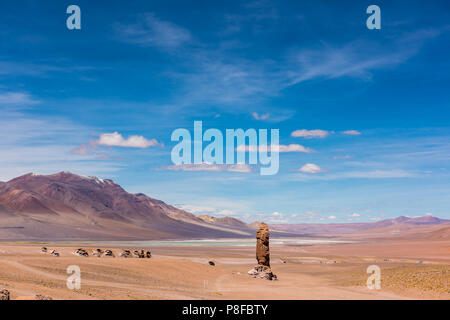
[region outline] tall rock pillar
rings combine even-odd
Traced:
[[[253,277],[268,280],[277,280],[277,276],[273,274],[270,265],[270,259],[269,242],[270,234],[268,225],[265,223],[261,223],[256,233],[256,258],[258,265],[247,273],[253,276]]]

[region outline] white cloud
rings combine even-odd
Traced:
[[[356,213],[353,213],[348,216],[352,217],[360,217],[360,214]]]
[[[325,130],[318,129],[310,130],[304,129],[300,129],[302,130],[296,130],[291,133],[291,136],[294,137],[313,138],[324,138],[328,136],[329,134],[329,132]]]
[[[301,172],[314,174],[319,173],[324,171],[320,168],[320,167],[315,164],[309,163],[307,163],[298,170]]]
[[[230,165],[222,164],[216,164],[203,163],[199,164],[190,164],[174,165],[168,166],[161,168],[162,170],[181,171],[212,171],[219,172],[223,171],[232,172],[248,173],[252,171],[251,165],[243,164]]]
[[[288,145],[283,145],[273,146],[275,152],[278,148],[278,152],[282,153],[289,152],[299,152],[310,153],[314,151],[311,149],[298,144],[290,144]],[[271,146],[264,145],[260,146],[250,145],[252,146],[244,145],[239,145],[236,149],[237,151],[252,152],[264,152],[271,151]]]
[[[332,220],[336,219],[336,216],[332,215],[327,218],[331,220]]]
[[[356,130],[346,130],[348,131],[344,131],[341,133],[348,135],[361,135],[361,132]]]
[[[135,135],[131,136],[127,139],[124,139],[122,135],[117,132],[112,133],[107,133],[101,134],[99,140],[96,142],[100,145],[111,146],[127,147],[140,148],[147,148],[152,146],[156,146],[160,145],[156,139],[149,140],[141,136]]]

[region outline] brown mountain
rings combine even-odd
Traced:
[[[346,234],[363,231],[364,230],[377,229],[390,227],[411,226],[416,226],[437,225],[450,222],[450,220],[446,220],[431,216],[416,217],[412,218],[403,216],[400,217],[383,220],[371,223],[352,223],[318,224],[275,224],[270,226],[274,230],[313,235],[333,235]]]
[[[86,177],[64,172],[51,175],[42,175],[28,174],[0,184],[0,239],[71,240],[102,240],[139,239],[144,240],[161,239],[237,237],[253,236],[254,231],[243,223],[237,227],[232,224],[208,222],[189,213],[142,194],[130,194],[111,180],[105,180],[94,177]]]

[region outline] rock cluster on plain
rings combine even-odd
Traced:
[[[138,250],[134,250],[133,252],[130,250],[123,250],[120,254],[119,256],[125,258],[151,258],[152,256],[150,251]]]
[[[52,250],[50,253],[50,255],[57,257],[61,256],[60,255],[56,250]]]
[[[8,290],[4,289],[2,290],[0,290],[0,300],[10,300],[10,292]]]
[[[102,255],[102,257],[115,257],[114,253],[112,252],[114,251],[107,249],[109,250],[105,250]]]
[[[92,250],[92,255],[97,257],[101,257],[104,252],[102,249],[96,248],[98,249]]]
[[[84,257],[88,257],[89,255],[87,251],[81,248],[77,249],[74,253],[75,255]]]

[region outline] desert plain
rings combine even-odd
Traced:
[[[4,242],[0,244],[0,288],[10,291],[12,300],[33,299],[37,295],[49,296],[53,299],[246,299],[443,299],[450,300],[450,240],[379,239],[365,240],[352,238],[350,242],[309,244],[273,244],[270,249],[272,270],[278,277],[277,282],[253,278],[246,273],[256,264],[254,246],[162,245],[143,247],[126,247],[130,249],[149,249],[152,253],[152,259],[124,258],[117,257],[124,247],[116,245],[107,247],[88,243],[28,242]],[[116,258],[80,257],[72,253],[81,246],[90,253],[94,248],[113,249]],[[366,288],[367,277],[366,268],[371,265],[378,265],[381,270],[381,286],[379,290]],[[81,271],[81,289],[69,290],[65,282],[69,276],[66,271],[69,265],[78,265]],[[61,256],[55,257],[41,252],[42,245],[58,251]],[[213,261],[216,266],[210,266],[209,261]]]

